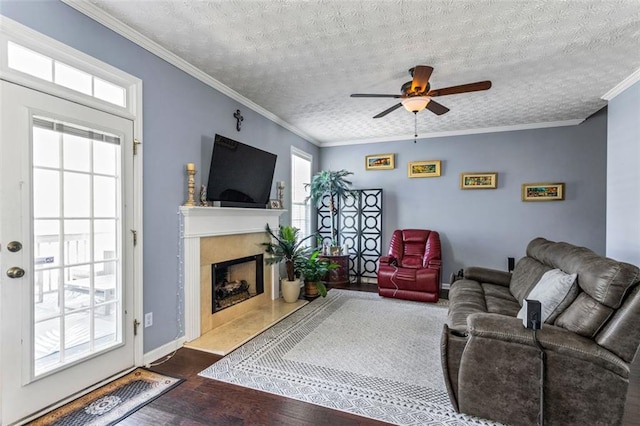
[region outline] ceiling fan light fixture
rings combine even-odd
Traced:
[[[416,113],[425,109],[430,100],[430,97],[424,96],[415,96],[404,99],[401,103],[407,111]]]

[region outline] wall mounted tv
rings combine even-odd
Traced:
[[[266,208],[270,196],[277,155],[259,149],[216,134],[213,147],[207,190],[207,199],[214,202],[214,206],[229,207]]]

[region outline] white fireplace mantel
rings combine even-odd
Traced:
[[[277,229],[279,224],[279,216],[287,210],[275,209],[239,208],[221,207],[187,207],[181,206],[180,211],[183,217],[183,234],[184,238],[195,238],[260,232],[264,232],[267,223],[273,229]]]
[[[184,277],[185,315],[185,337],[187,342],[200,337],[200,238],[218,236],[265,232],[265,228],[267,224],[274,230],[279,227],[279,216],[287,210],[277,209],[261,209],[217,207],[187,207],[181,206],[180,211],[182,218],[182,228]],[[276,276],[272,281],[272,299],[279,298],[279,283]]]

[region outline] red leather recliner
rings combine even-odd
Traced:
[[[427,302],[438,302],[440,287],[441,246],[438,232],[418,229],[407,229],[405,230],[395,230],[392,236],[388,256],[382,256],[379,261],[378,276],[378,292],[380,296]]]

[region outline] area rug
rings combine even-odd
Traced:
[[[96,426],[113,425],[184,381],[184,379],[175,378],[150,371],[142,368],[138,368],[130,373],[75,400],[33,421],[30,425],[76,426],[85,425]]]
[[[319,298],[275,325],[198,374],[205,377],[259,390],[398,425],[490,425],[494,423],[455,412],[449,401],[442,375],[440,360],[440,336],[447,313],[446,304],[431,304],[383,298],[374,293],[332,289],[326,298]]]

